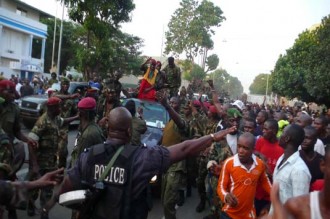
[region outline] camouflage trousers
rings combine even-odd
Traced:
[[[217,194],[217,190],[218,182],[219,177],[209,173],[207,177],[209,189],[208,192],[209,199],[211,211],[214,215],[219,215],[221,210],[223,206],[223,204],[221,201],[221,200]]]
[[[59,140],[57,156],[58,168],[64,167],[65,169],[67,165],[68,147],[67,148],[68,143],[68,128],[64,127],[66,128],[62,128],[59,133]]]
[[[196,185],[197,187],[198,193],[201,199],[206,199],[206,191],[205,182],[208,172],[207,168],[207,164],[208,160],[207,157],[203,156],[199,156],[197,161],[198,167],[198,176],[196,181]]]
[[[179,190],[186,188],[186,184],[187,176],[183,171],[169,171],[163,175],[162,182],[162,193],[161,195],[164,212],[165,219],[176,219],[176,211],[175,206],[177,203],[179,199]]]
[[[30,190],[29,193],[29,201],[33,203],[37,200],[37,199],[40,194],[40,205],[41,209],[51,198],[53,193],[53,188],[51,187],[47,187],[42,189],[38,189]],[[46,174],[47,173],[55,170],[55,168],[53,169],[40,169],[39,171],[39,175],[40,177]],[[31,174],[33,173],[29,172],[28,176],[31,179],[29,180],[34,180],[38,177]]]

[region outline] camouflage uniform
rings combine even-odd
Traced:
[[[8,210],[9,209],[13,209],[16,207],[20,206],[21,202],[26,200],[27,196],[27,194],[26,189],[18,188],[9,182],[7,181],[0,180],[0,218],[6,218],[2,216],[5,214],[3,214],[6,206]],[[7,218],[10,218],[9,214]]]
[[[142,135],[146,132],[147,128],[146,122],[142,119],[138,118],[134,116],[132,119],[132,129],[131,144],[133,145],[137,145],[137,146],[141,145],[141,135]]]
[[[59,139],[59,145],[57,153],[58,159],[58,167],[66,167],[66,163],[68,154],[68,150],[67,146],[68,144],[68,140],[69,124],[66,124],[60,128]],[[68,118],[77,113],[77,105],[73,99],[62,99],[61,106],[61,115],[59,115],[63,118]],[[70,95],[67,93],[62,92],[64,91],[59,91],[54,95]],[[71,83],[66,79],[62,80],[61,84],[62,83]]]
[[[71,162],[71,166],[73,166],[75,162],[80,155],[84,150],[85,149],[97,144],[103,143],[105,140],[105,136],[104,138],[101,128],[94,122],[92,122],[83,130],[79,127],[77,138],[76,137],[76,142],[71,155],[72,159]]]
[[[168,64],[163,70],[166,74],[166,83],[169,90],[170,97],[177,96],[178,96],[179,88],[181,85],[181,71],[179,67],[175,65],[172,69]]]
[[[53,170],[57,169],[57,162],[56,153],[58,150],[60,138],[59,139],[60,128],[63,124],[63,118],[58,116],[52,119],[47,115],[46,111],[37,121],[35,125],[29,134],[29,137],[37,141],[38,141],[39,146],[36,150],[37,163],[38,163],[40,169],[39,171],[39,175],[43,175]],[[50,199],[52,195],[52,188],[46,188],[41,190],[40,199],[40,203],[42,207],[46,202],[46,201]],[[38,196],[37,191],[31,191],[32,199],[36,200]],[[34,176],[33,176],[30,168],[30,173],[29,175],[31,181]]]
[[[190,116],[185,118],[186,122],[189,123],[189,137],[192,138],[198,138],[204,135],[204,133],[203,135],[204,130],[203,128],[205,124],[204,122],[205,116],[202,115],[204,114],[197,114],[194,116],[190,115]],[[196,185],[196,180],[198,177],[198,169],[197,156],[193,156],[195,157],[190,157],[186,159],[187,167],[187,183],[188,185],[187,190],[187,194],[191,194],[190,193],[191,186]]]
[[[0,163],[3,163],[11,165],[12,157],[12,152],[9,150],[11,149],[6,146],[10,144],[9,138],[3,130],[3,129],[0,128]]]
[[[175,213],[176,214],[175,206],[179,199],[179,190],[186,188],[186,176],[187,172],[186,167],[186,161],[181,161],[171,165],[167,171],[163,176],[162,185],[162,203],[164,207],[164,211],[165,219],[176,219]],[[179,129],[176,125],[172,119],[166,125],[163,132],[163,136],[162,145],[168,147],[175,144],[182,142],[185,136],[189,135],[189,126],[185,121],[185,126],[183,129]]]
[[[201,203],[197,206],[196,211],[201,212],[204,208],[206,200],[206,192],[205,181],[208,174],[207,168],[206,168],[208,160],[209,147],[205,151],[201,152],[198,158],[198,170],[197,185],[197,189],[200,197]],[[215,132],[218,123],[215,121],[211,121],[213,120],[206,119],[207,123],[206,121],[204,132],[204,136]]]
[[[18,106],[14,103],[7,103],[2,110],[0,114],[0,130],[2,127],[2,131],[9,137],[9,147],[6,149],[0,149],[2,152],[4,157],[1,159],[5,159],[7,161],[4,163],[10,164],[11,168],[15,171],[17,171],[20,167],[20,165],[15,165],[14,163],[14,159],[16,155],[15,152],[14,148],[18,145],[18,147],[20,143],[14,144],[15,135],[21,130],[21,128],[19,120],[19,110]]]
[[[209,154],[208,161],[215,161],[220,165],[220,169],[222,167],[223,163],[227,158],[232,156],[233,155],[229,146],[226,140],[221,140],[223,141],[213,143],[210,150]],[[214,175],[210,173],[209,172],[208,183],[210,187],[210,198],[209,196],[210,202],[211,210],[213,214],[218,215],[219,215],[219,210],[222,209],[222,203],[220,199],[217,194],[217,189],[219,176],[218,175]]]

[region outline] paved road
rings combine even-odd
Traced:
[[[200,219],[208,214],[208,209],[201,213],[196,213],[195,208],[198,203],[198,195],[196,190],[193,190],[192,197],[187,198],[183,206],[178,208],[177,213],[177,219]],[[68,209],[58,205],[56,205],[50,213],[50,219],[67,219],[71,218],[71,211]],[[160,200],[159,198],[154,198],[153,203],[153,208],[149,214],[148,219],[161,219],[163,216],[163,211]],[[72,150],[77,133],[76,129],[72,128],[69,132],[69,141],[68,145],[69,155]],[[32,217],[28,217],[25,211],[18,210],[18,219],[36,219],[40,217],[39,215]],[[19,174],[21,180],[22,179],[27,172],[27,168],[29,167],[25,164]],[[24,128],[23,132],[26,134],[30,131]],[[36,202],[37,206],[40,203]]]

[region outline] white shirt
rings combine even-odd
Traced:
[[[309,193],[311,177],[309,170],[305,163],[301,158],[298,151],[292,155],[278,168],[279,165],[283,159],[284,153],[277,161],[273,176],[273,181],[279,183],[279,195],[281,203],[285,203],[289,198]]]
[[[231,149],[231,150],[234,155],[237,154],[237,134],[233,135],[229,134],[227,134],[226,137],[227,142],[229,146]]]

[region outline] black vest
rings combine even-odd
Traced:
[[[92,219],[129,219],[132,175],[132,168],[133,154],[138,147],[129,145],[125,145],[123,150],[118,157],[104,180],[104,193],[95,205],[95,208]],[[83,174],[83,181],[87,182],[90,184],[94,184],[101,176],[109,162],[114,155],[118,147],[115,147],[108,144],[99,144],[90,148],[86,168],[87,170],[82,170]]]

